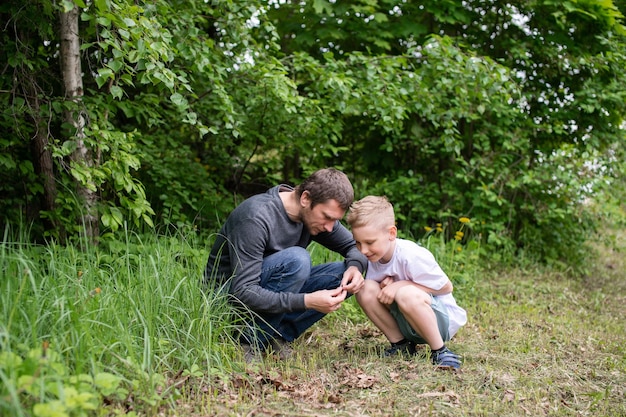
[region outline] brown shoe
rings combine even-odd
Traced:
[[[281,338],[277,338],[270,341],[270,345],[274,353],[278,356],[280,360],[287,360],[293,357],[295,353],[291,346],[291,343]]]

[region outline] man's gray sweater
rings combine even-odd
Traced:
[[[261,313],[275,313],[305,310],[304,294],[300,293],[276,292],[265,289],[259,285],[263,259],[268,256],[282,250],[296,246],[307,248],[312,240],[342,255],[345,259],[346,268],[354,265],[362,272],[367,268],[367,260],[357,249],[352,234],[338,220],[335,224],[332,232],[324,232],[312,237],[303,224],[290,220],[279,195],[279,191],[292,191],[291,187],[280,185],[270,189],[265,193],[250,197],[233,210],[222,227],[211,250],[203,278],[207,284],[215,280],[222,282],[231,277],[229,292],[254,311]]]

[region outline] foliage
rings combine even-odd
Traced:
[[[0,284],[0,380],[0,415],[71,416],[96,415],[95,411],[104,407],[110,413],[153,414],[156,409],[180,396],[177,379],[199,374],[213,377],[224,374],[233,367],[232,338],[240,316],[226,303],[226,297],[218,292],[204,292],[200,285],[200,275],[205,262],[206,248],[190,233],[140,237],[127,232],[103,242],[98,249],[83,251],[78,246],[30,245],[25,235],[13,239],[7,230],[0,246],[0,265],[4,278]]]
[[[450,231],[443,223],[437,223],[432,227],[425,227],[426,235],[418,242],[432,252],[441,267],[451,280],[454,286],[455,298],[460,305],[465,305],[474,294],[479,276],[482,272],[481,259],[488,258],[481,244],[481,235],[484,225],[477,224],[468,217],[461,217],[455,221],[445,222],[454,226]]]
[[[333,112],[339,104],[344,126],[341,142],[350,150],[336,159],[351,168],[361,194],[386,194],[395,202],[401,226],[419,237],[422,226],[465,215],[485,222],[484,244],[510,248],[510,254],[523,253],[539,260],[584,271],[585,247],[568,245],[571,236],[586,236],[592,224],[580,202],[593,195],[611,160],[596,158],[623,136],[620,125],[624,109],[622,72],[616,69],[623,63],[621,14],[610,1],[597,8],[587,3],[522,2],[492,3],[467,2],[446,17],[425,3],[397,4],[391,18],[398,24],[387,28],[382,37],[395,36],[396,42],[378,43],[379,54],[370,52],[367,33],[388,19],[382,11],[393,9],[389,1],[344,5],[313,3],[304,8],[291,4],[273,9],[268,14],[276,19],[285,50],[305,50],[320,61],[335,90],[330,94]],[[579,36],[579,26],[593,32],[601,41],[587,44]],[[414,26],[413,36],[393,35],[402,21]],[[309,36],[294,30],[299,25],[310,29],[316,42],[308,42]],[[604,71],[616,73],[614,79],[593,76]],[[324,92],[324,84],[315,84],[310,90]],[[604,23],[587,27],[590,18]],[[441,28],[425,31],[416,27]],[[446,33],[443,39],[431,33]],[[554,164],[562,164],[555,175]],[[585,161],[594,157],[593,165]]]
[[[0,283],[0,380],[0,411],[9,415],[63,416],[94,415],[103,407],[108,414],[151,415],[169,404],[186,398],[181,387],[190,379],[199,384],[211,384],[215,378],[228,379],[230,374],[242,371],[233,339],[241,328],[241,311],[227,303],[227,295],[218,287],[206,289],[200,283],[209,243],[200,241],[195,232],[187,230],[159,235],[138,235],[126,230],[119,230],[113,238],[103,240],[98,247],[84,250],[78,245],[31,245],[27,234],[6,230],[0,249],[0,268],[7,278]],[[470,297],[476,284],[479,247],[470,230],[474,228],[469,219],[461,218],[453,245],[435,231],[427,244],[451,278],[464,299]],[[308,249],[315,264],[337,260],[341,256],[313,243]],[[365,316],[353,299],[342,306],[342,316],[361,324]]]
[[[59,353],[51,349],[45,343],[42,348],[29,350],[23,357],[11,351],[3,351],[0,355],[0,376],[13,405],[1,404],[0,409],[16,412],[16,416],[28,415],[22,411],[22,407],[27,410],[32,408],[32,416],[41,417],[86,416],[93,413],[105,399],[109,401],[117,401],[122,400],[128,395],[128,391],[122,387],[122,379],[118,376],[105,372],[100,372],[93,376],[86,374],[72,375],[61,360]]]
[[[568,244],[572,236],[585,236],[598,221],[580,202],[597,196],[598,185],[607,179],[619,183],[609,169],[615,144],[622,142],[625,100],[623,1],[572,0],[431,2],[384,0],[344,2],[248,2],[183,0],[146,2],[108,1],[58,3],[42,0],[27,3],[10,1],[0,6],[6,25],[2,35],[0,101],[4,104],[0,124],[2,210],[8,223],[32,222],[33,238],[79,236],[82,231],[77,221],[84,207],[75,194],[76,184],[94,186],[100,199],[99,212],[105,238],[129,224],[136,230],[169,227],[215,231],[233,206],[243,198],[278,182],[295,183],[316,168],[333,165],[348,172],[359,194],[387,194],[394,203],[401,228],[418,238],[424,235],[423,227],[467,216],[484,223],[481,245],[583,272],[585,249]],[[73,164],[68,157],[76,146],[76,137],[62,122],[65,111],[78,110],[65,100],[60,73],[57,26],[59,13],[80,6],[84,94],[80,109],[87,117],[85,141],[94,158],[93,164]],[[37,147],[44,141],[51,161]]]

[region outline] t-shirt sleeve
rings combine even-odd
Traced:
[[[425,248],[419,247],[416,256],[405,259],[405,263],[406,273],[410,280],[414,282],[434,290],[439,290],[448,283],[449,279],[436,260],[433,254]]]

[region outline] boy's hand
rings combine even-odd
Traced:
[[[382,304],[387,305],[391,305],[395,299],[395,297],[398,287],[397,285],[387,285],[383,288],[381,284],[381,290],[378,295],[378,301]]]
[[[382,289],[389,285],[390,284],[394,282],[392,277],[391,276],[387,276],[387,277],[383,279],[380,283],[380,288]]]

